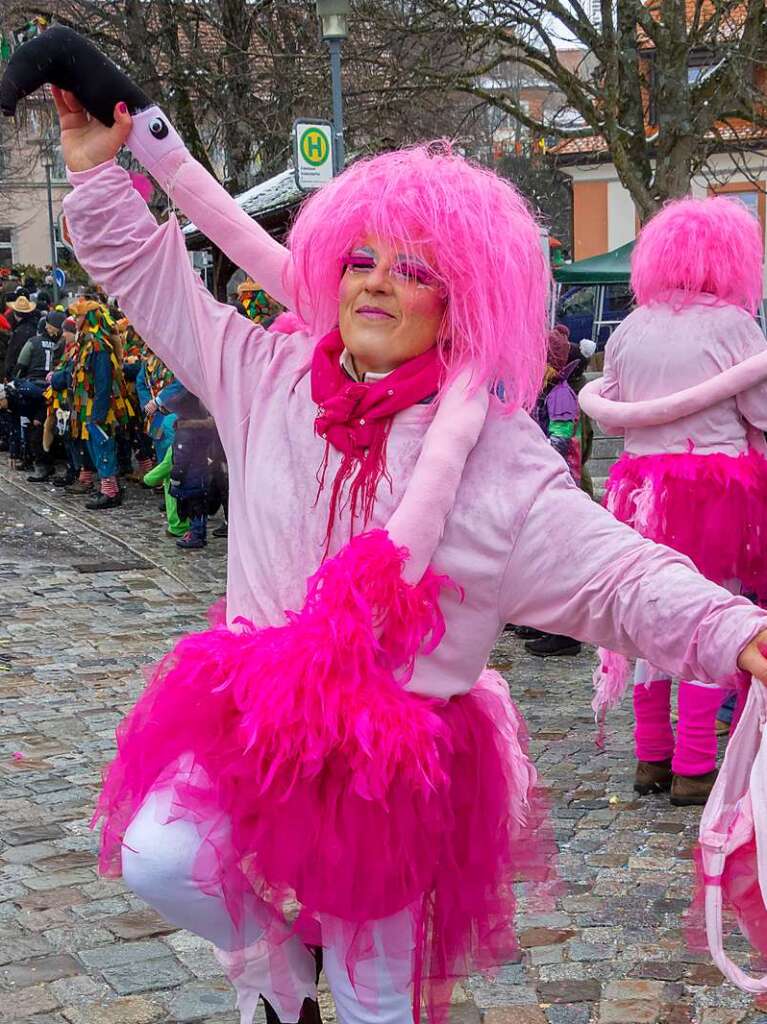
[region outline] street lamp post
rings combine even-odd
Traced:
[[[349,0],[316,0],[317,13],[321,21],[323,39],[328,43],[331,61],[334,143],[334,173],[338,174],[345,168],[345,158],[342,85],[341,76],[341,50],[342,42],[348,36],[347,21],[350,10]]]
[[[51,268],[53,299],[54,307],[59,301],[59,289],[56,277],[57,261],[57,252],[53,212],[52,179],[53,160],[51,151],[47,150],[43,157],[46,176],[49,234],[51,258]]]

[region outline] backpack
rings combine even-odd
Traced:
[[[767,730],[767,688],[757,680],[752,680],[743,713],[727,747],[724,761],[701,818],[699,833],[698,873],[703,891],[706,935],[710,951],[715,964],[729,981],[746,991],[756,993],[767,992],[767,976],[753,978],[730,960],[723,948],[723,910],[725,906],[733,912],[744,937],[763,954],[767,954]]]

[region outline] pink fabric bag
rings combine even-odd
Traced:
[[[706,935],[712,958],[727,979],[745,991],[756,993],[767,992],[767,975],[753,978],[730,960],[723,948],[723,915],[725,908],[732,911],[743,934],[762,955],[767,955],[767,732],[767,689],[757,680],[752,680],[742,716],[730,740],[720,772],[702,815],[699,832],[698,874],[703,893]]]

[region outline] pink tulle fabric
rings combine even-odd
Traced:
[[[606,744],[605,721],[607,713],[619,704],[624,694],[631,671],[631,665],[626,657],[604,648],[598,648],[598,663],[593,674],[594,695],[592,706],[597,726],[596,745],[602,749]]]
[[[453,983],[468,973],[505,963],[515,955],[515,881],[552,882],[555,847],[529,759],[524,726],[501,677],[487,671],[469,694],[443,703],[405,691],[416,654],[429,652],[440,642],[444,627],[437,597],[452,582],[429,571],[415,587],[401,579],[406,550],[395,548],[383,530],[357,536],[310,579],[303,609],[286,613],[286,625],[262,629],[241,621],[238,633],[221,626],[183,638],[160,665],[144,695],[118,729],[118,754],[107,771],[96,817],[103,818],[101,868],[109,874],[119,874],[122,836],[147,794],[179,759],[191,754],[206,784],[176,782],[177,815],[207,821],[213,805],[228,818],[227,841],[206,843],[195,872],[200,886],[223,889],[234,921],[240,920],[244,903],[254,892],[278,911],[295,898],[302,909],[296,926],[308,941],[316,941],[322,915],[333,915],[345,930],[351,980],[371,949],[369,922],[413,907],[415,964],[402,984],[413,984],[416,1007],[423,997],[434,1020],[446,1010]]]
[[[752,449],[737,457],[720,454],[666,454],[635,456],[624,453],[611,470],[606,489],[605,505],[618,519],[632,526],[646,537],[669,546],[691,558],[703,575],[720,584],[737,578],[746,590],[764,596],[767,592],[767,564],[763,552],[763,538],[767,536],[767,460]]]

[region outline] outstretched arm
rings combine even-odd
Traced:
[[[643,657],[678,677],[715,681],[732,675],[738,666],[767,681],[767,662],[758,652],[756,641],[766,639],[767,614],[743,598],[735,596],[701,576],[684,556],[647,540],[612,517],[574,485],[561,462],[542,443],[537,462],[541,464],[539,486],[517,534],[501,592],[500,621],[518,622],[585,640],[631,657]]]

